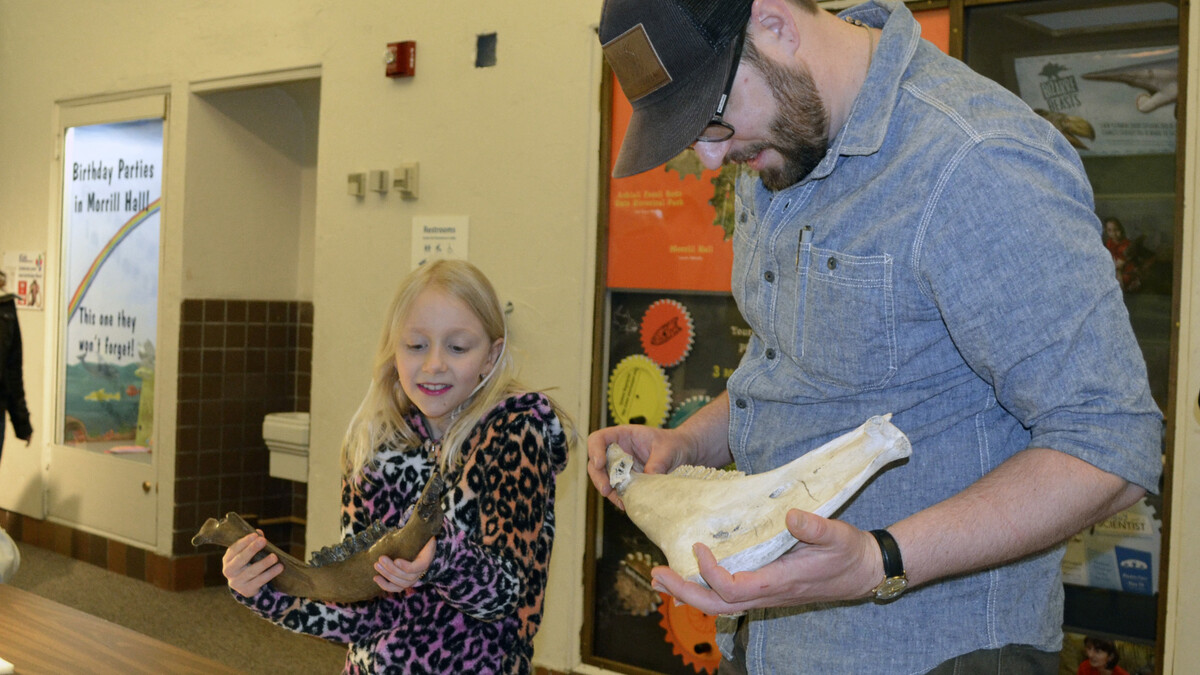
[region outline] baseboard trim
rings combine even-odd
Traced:
[[[221,551],[189,556],[165,557],[152,552],[98,535],[74,529],[68,526],[0,509],[0,524],[15,541],[46,549],[108,570],[121,575],[147,582],[163,590],[178,591],[198,589],[219,579],[219,584],[225,581],[220,575]]]

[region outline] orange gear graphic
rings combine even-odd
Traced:
[[[677,605],[673,596],[659,592],[662,600],[657,609],[663,618],[659,624],[666,632],[666,641],[671,644],[673,653],[681,658],[685,665],[691,666],[697,673],[715,673],[720,663],[721,657],[716,641],[716,618],[688,605],[682,604]]]
[[[672,367],[683,361],[690,352],[693,345],[694,333],[692,317],[686,308],[679,302],[671,299],[660,299],[651,304],[642,318],[640,340],[645,354],[662,367]]]

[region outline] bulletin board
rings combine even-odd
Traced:
[[[609,177],[632,110],[611,73],[605,71],[605,90],[609,163],[602,179],[606,199],[601,217],[605,256],[601,266],[602,298],[598,299],[597,363],[592,429],[621,423],[670,428],[678,425],[722,392],[751,334],[729,291],[732,268],[733,186],[742,168],[730,165],[719,171],[706,171],[690,148],[660,168],[626,178]],[[589,531],[589,535],[587,611],[584,633],[584,662],[623,672],[715,673],[720,658],[715,643],[715,618],[673,601],[649,587],[651,567],[665,563],[665,556],[622,513],[593,492],[589,494]]]

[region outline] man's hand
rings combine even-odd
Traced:
[[[867,598],[883,578],[881,553],[873,536],[844,522],[822,518],[813,514],[794,509],[785,516],[788,530],[800,543],[776,560],[756,570],[731,574],[718,564],[710,550],[701,543],[694,546],[701,574],[709,588],[685,580],[667,566],[652,569],[654,587],[708,614],[732,614],[755,608],[795,606],[811,603]]]
[[[617,443],[627,453],[634,457],[645,473],[667,473],[682,464],[691,463],[685,439],[677,432],[639,425],[621,425],[598,430],[589,435],[587,443],[588,460],[587,471],[593,483],[602,496],[606,497],[619,508],[624,509],[623,503],[610,484],[607,467],[607,448],[612,443]]]
[[[610,485],[607,472],[607,446],[615,442],[638,462],[645,473],[668,473],[682,464],[721,468],[730,463],[732,458],[728,442],[729,422],[729,411],[728,395],[724,392],[687,419],[681,426],[668,430],[638,425],[621,425],[598,430],[589,435],[587,447],[588,457],[587,469],[593,483],[601,495],[623,510],[623,504]]]

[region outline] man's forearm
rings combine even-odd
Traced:
[[[729,445],[729,404],[727,392],[722,392],[715,399],[688,418],[676,431],[686,436],[696,451],[695,463],[702,466],[721,467],[733,461]]]
[[[888,527],[900,544],[910,583],[915,585],[940,578],[1002,564],[1051,547],[1091,525],[1135,503],[1146,493],[1143,489],[1072,456],[1049,449],[1031,448],[1019,453],[957,495]]]

